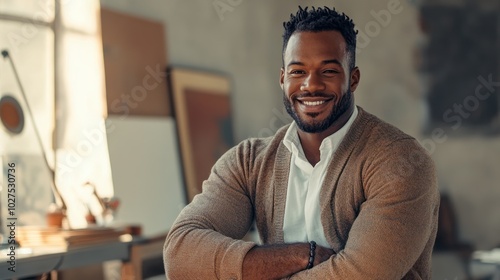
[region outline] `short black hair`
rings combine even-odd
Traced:
[[[288,42],[293,33],[304,31],[315,32],[336,30],[340,32],[346,42],[348,55],[350,60],[350,71],[355,67],[356,36],[358,32],[354,30],[355,25],[352,20],[347,15],[338,13],[334,8],[331,9],[325,6],[324,8],[318,8],[312,7],[310,11],[307,7],[303,8],[299,5],[299,9],[295,15],[291,14],[289,21],[283,23],[284,28],[283,39],[283,47],[282,54],[284,55]]]

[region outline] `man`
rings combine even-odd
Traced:
[[[166,240],[164,256],[166,272],[170,279],[430,279],[431,253],[436,233],[439,199],[433,162],[416,140],[354,105],[353,94],[360,80],[360,71],[355,65],[356,34],[353,22],[346,16],[326,7],[310,10],[301,8],[284,26],[283,63],[280,76],[284,105],[295,122],[282,128],[271,138],[246,140],[229,151],[216,163],[208,180],[204,182],[203,191],[179,215]],[[254,220],[263,245],[238,240],[245,235]]]

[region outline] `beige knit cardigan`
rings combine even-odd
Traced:
[[[326,261],[310,269],[294,274],[290,279],[431,279],[431,254],[437,229],[437,218],[439,198],[433,161],[416,140],[358,107],[360,113],[332,158],[323,184],[320,197],[321,219],[327,241],[336,254]],[[203,192],[184,208],[168,234],[164,250],[165,269],[169,279],[242,279],[242,263],[246,253],[256,244],[240,240],[255,221],[262,242],[266,244],[284,243],[283,234],[283,221],[291,154],[282,142],[288,126],[282,128],[272,137],[261,139],[249,139],[237,145],[220,158],[213,168],[210,176],[203,184]]]

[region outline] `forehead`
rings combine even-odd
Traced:
[[[303,31],[301,32],[295,32],[290,38],[284,53],[284,61],[286,66],[290,61],[306,63],[306,62],[310,62],[335,59],[344,63],[347,56],[345,40],[339,31],[325,31],[315,32]]]

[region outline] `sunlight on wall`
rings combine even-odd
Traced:
[[[87,226],[85,216],[89,211],[93,213],[98,222],[102,222],[102,208],[92,190],[88,188],[88,183],[96,186],[96,192],[101,198],[114,196],[104,119],[106,115],[104,76],[100,20],[100,4],[98,0],[26,0],[22,1],[0,0],[0,49],[7,49],[14,60],[46,152],[50,167],[56,170],[56,184],[62,195],[68,208],[69,225],[74,228]],[[13,158],[26,166],[23,177],[23,184],[37,186],[37,190],[42,191],[48,195],[38,197],[50,197],[50,173],[44,165],[41,150],[35,136],[34,127],[27,116],[25,116],[25,126],[22,134],[11,136],[4,130],[0,131],[0,151],[4,163]],[[27,107],[20,95],[20,91],[9,63],[3,58],[0,62],[0,92],[2,96],[7,94],[12,95],[19,100],[25,115],[27,114]],[[27,194],[19,199],[31,204],[37,204]],[[47,210],[44,205],[40,211],[40,220],[44,221],[44,215]]]
[[[101,217],[101,208],[96,198],[92,196],[92,191],[84,187],[87,181],[96,186],[97,194],[101,197],[113,197],[113,189],[104,121],[105,114],[104,97],[104,73],[99,18],[100,5],[98,0],[87,1],[81,1],[66,1],[68,4],[61,4],[60,15],[56,13],[56,48],[58,52],[56,59],[56,96],[57,104],[56,115],[57,133],[55,141],[56,145],[57,172],[56,177],[57,183],[67,204],[72,206],[67,210],[71,227],[83,227],[87,225],[84,214],[89,210],[95,215],[99,223]]]
[[[18,73],[29,103],[35,117],[35,122],[41,134],[44,148],[48,153],[49,159],[53,165],[52,140],[52,132],[54,128],[54,60],[53,56],[54,40],[53,33],[50,28],[41,26],[36,27],[37,32],[29,38],[23,34],[26,24],[6,21],[0,24],[0,48],[8,50],[11,58],[15,62]],[[19,153],[41,153],[39,145],[35,140],[36,138],[32,122],[26,117],[26,126],[21,134],[14,137],[0,132],[0,152]],[[0,95],[10,94],[19,101],[26,116],[27,113],[26,107],[9,61],[2,58],[0,62]]]
[[[24,0],[20,1],[6,0],[0,0],[0,10],[2,14],[6,14],[24,17],[24,18],[40,20],[46,22],[52,22],[54,19],[54,0]],[[68,2],[68,0],[64,1],[58,1],[61,2]]]
[[[16,189],[17,200],[16,205],[16,213],[19,225],[44,225],[47,208],[54,201],[51,186],[51,172],[46,166],[42,151],[35,132],[35,127],[39,130],[43,149],[46,153],[49,166],[54,167],[54,154],[52,145],[54,126],[54,34],[49,25],[55,13],[48,11],[43,11],[36,1],[12,1],[0,0],[0,49],[8,51],[10,58],[0,58],[0,97],[10,95],[18,101],[24,113],[24,129],[17,135],[11,134],[0,124],[0,153],[3,162],[0,169],[5,169],[8,163],[15,163],[17,176]],[[16,79],[9,59],[13,61],[17,69],[18,75],[34,117],[35,126],[29,118],[27,107]],[[7,208],[6,203],[1,203],[7,201],[7,193],[0,188],[0,198],[1,213],[5,215]],[[28,22],[36,16],[38,24]],[[0,185],[5,187],[6,178],[2,176],[3,180]],[[25,17],[26,21],[17,20],[15,16],[21,18]]]

